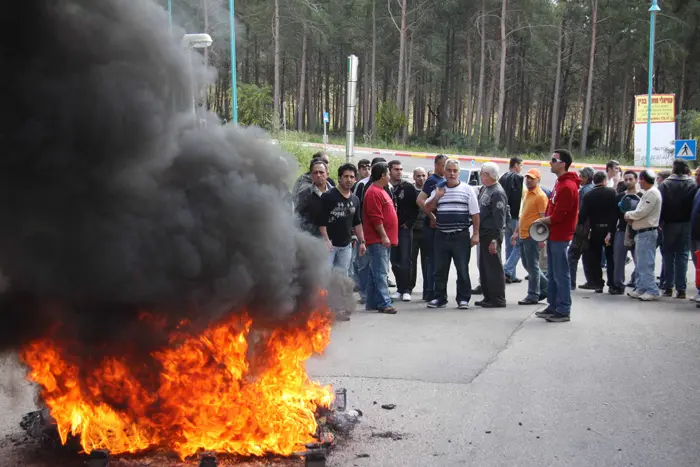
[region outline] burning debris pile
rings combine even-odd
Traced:
[[[0,184],[6,192],[0,199],[0,269],[11,285],[0,297],[0,350],[18,350],[50,413],[63,443],[75,436],[86,452],[105,449],[113,453],[132,453],[158,446],[185,457],[205,450],[250,455],[291,454],[315,439],[318,411],[331,406],[333,391],[309,380],[303,362],[328,344],[331,323],[325,301],[326,253],[318,242],[295,228],[291,209],[283,203],[289,176],[294,175],[296,164],[251,130],[213,124],[198,129],[186,103],[189,88],[188,57],[175,38],[183,31],[168,32],[166,13],[152,1],[104,0],[28,0],[10,4],[0,20],[2,83],[7,98],[0,108]],[[200,82],[212,76],[201,64],[195,64],[193,73]],[[23,30],[22,40],[11,35]]]

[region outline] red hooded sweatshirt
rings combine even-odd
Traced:
[[[573,172],[567,172],[559,176],[555,185],[546,212],[546,216],[551,218],[549,241],[571,241],[577,224],[579,207],[579,188],[582,181],[577,174]]]

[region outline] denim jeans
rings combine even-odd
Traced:
[[[471,247],[469,230],[468,229],[456,234],[447,234],[437,231],[435,235],[435,242],[434,246],[436,270],[435,277],[435,289],[434,298],[443,303],[447,303],[447,286],[450,266],[453,261],[457,272],[457,302],[468,302],[471,298],[471,283],[469,273],[469,264],[471,251]]]
[[[528,291],[526,299],[530,300],[539,301],[541,296],[547,296],[548,286],[547,279],[540,269],[539,264],[539,246],[537,242],[531,238],[519,239],[522,262],[528,274]]]
[[[661,285],[665,289],[671,289],[675,287],[677,291],[682,292],[686,291],[686,286],[689,255],[690,237],[690,222],[680,222],[678,223],[667,223],[663,225],[664,236],[663,243],[663,260],[665,275],[665,283]]]
[[[625,235],[625,231],[621,231],[617,230],[615,234],[613,247],[614,251],[614,262],[615,266],[614,273],[614,285],[616,288],[624,290],[625,286],[625,266],[628,251],[632,251],[633,260],[636,268],[636,257],[634,254],[634,247],[630,250],[624,245]],[[636,275],[633,272],[632,279],[634,280]]]
[[[390,257],[392,270],[396,280],[397,292],[402,294],[411,292],[410,279],[411,281],[411,270],[412,260],[411,256],[412,250],[413,232],[411,228],[399,228],[398,237],[398,245],[391,248]]]
[[[355,278],[355,282],[358,287],[361,298],[366,299],[366,292],[367,284],[369,276],[369,258],[367,254],[363,256],[359,256],[359,248],[356,248],[356,255],[354,260]]]
[[[514,232],[518,230],[519,226],[519,220],[515,219],[506,225],[504,241],[506,248],[505,255],[506,253],[504,264],[504,271],[505,275],[511,278],[517,278],[517,265],[521,258],[522,254],[520,241],[515,243],[517,244],[512,245],[510,240]]]
[[[656,230],[639,233],[635,236],[635,252],[637,264],[636,269],[637,273],[636,284],[636,290],[640,293],[648,293],[655,296],[659,296],[660,292],[657,286],[655,278],[655,267],[656,247],[658,231]]]
[[[435,274],[435,260],[434,247],[436,230],[425,225],[423,231],[427,257],[427,264],[426,271],[423,272],[423,296],[428,300],[432,300],[435,290],[434,286]]]
[[[337,269],[341,271],[347,276],[348,274],[353,255],[353,251],[352,244],[348,244],[347,246],[343,247],[333,247],[329,255],[329,263],[332,268]]]
[[[391,306],[392,302],[390,297],[387,279],[389,258],[390,249],[385,247],[380,244],[367,245],[367,250],[366,255],[369,261],[367,282],[366,287],[366,310],[374,310],[383,309]]]
[[[504,265],[504,271],[505,275],[512,279],[516,278],[516,271],[517,265],[521,257],[521,246],[518,241],[514,247],[511,243],[511,238],[514,232],[518,230],[519,223],[519,219],[511,219],[510,223],[506,224],[504,243],[506,243],[506,261]]]
[[[571,311],[571,282],[567,251],[570,241],[554,241],[548,240],[547,245],[548,265],[547,269],[548,289],[548,308],[552,309],[562,315],[569,315]]]

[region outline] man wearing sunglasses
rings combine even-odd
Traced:
[[[579,187],[582,181],[576,173],[568,171],[573,161],[571,153],[563,148],[554,152],[550,161],[551,172],[555,174],[557,178],[547,209],[545,217],[537,221],[548,225],[550,232],[546,247],[548,260],[547,272],[548,286],[548,306],[540,311],[536,312],[536,316],[545,319],[549,322],[570,322],[571,302],[571,281],[567,253],[567,249],[575,231],[579,208]]]

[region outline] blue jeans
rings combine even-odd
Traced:
[[[356,255],[354,260],[355,278],[356,285],[358,286],[361,298],[366,299],[366,292],[367,284],[369,276],[369,259],[367,253],[363,256],[359,256],[359,248],[356,248]]]
[[[657,286],[655,278],[655,267],[656,247],[658,232],[656,229],[651,231],[639,233],[635,236],[635,244],[636,268],[637,275],[636,280],[636,290],[640,293],[648,293],[655,296],[659,296],[660,292]]]
[[[425,246],[426,244],[427,264],[426,271],[423,272],[423,296],[428,300],[432,300],[435,290],[434,286],[435,274],[435,252],[434,248],[435,240],[435,234],[436,230],[425,225],[423,231]]]
[[[506,261],[504,265],[504,271],[505,275],[512,279],[516,278],[516,270],[518,262],[521,258],[521,246],[518,241],[514,247],[511,243],[511,238],[514,232],[518,229],[519,223],[519,219],[511,219],[510,223],[506,224],[504,241],[506,244]]]
[[[435,291],[434,298],[443,303],[447,303],[447,286],[450,266],[453,261],[457,272],[457,294],[456,299],[458,304],[461,302],[468,302],[471,298],[471,283],[469,273],[469,266],[471,250],[471,239],[468,228],[457,234],[446,234],[438,231],[435,235],[435,243],[434,247],[436,263],[435,286]]]
[[[348,274],[353,255],[353,251],[352,244],[348,244],[347,246],[343,247],[333,247],[329,255],[329,263],[331,267],[339,270],[347,276]]]
[[[664,236],[663,243],[663,261],[665,276],[665,282],[661,285],[665,289],[673,289],[675,285],[676,291],[683,292],[686,290],[686,279],[688,267],[690,238],[690,222],[680,222],[678,223],[668,223],[663,225]]]
[[[390,249],[385,247],[380,244],[367,245],[367,250],[366,255],[369,261],[367,282],[366,287],[366,310],[377,310],[386,308],[391,306],[392,302],[390,297],[387,279]]]
[[[546,276],[541,271],[539,265],[539,246],[537,242],[531,238],[526,238],[519,240],[522,262],[528,274],[528,293],[526,299],[530,300],[539,301],[541,296],[546,296],[548,291],[548,284]]]
[[[548,290],[548,307],[559,314],[568,316],[571,311],[571,284],[570,271],[568,262],[567,251],[569,245],[569,241],[550,241],[546,242],[547,246],[548,264],[547,268]]]

